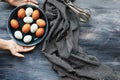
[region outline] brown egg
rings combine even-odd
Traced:
[[[40,16],[40,12],[38,10],[34,10],[32,14],[32,18],[35,20],[37,20]]]
[[[40,27],[44,28],[46,24],[45,20],[41,19],[38,19],[36,22],[36,24]]]
[[[41,28],[37,29],[36,33],[36,37],[40,37],[43,36],[44,32],[44,28]]]
[[[19,26],[19,24],[17,20],[16,19],[12,19],[10,22],[11,27],[15,29],[17,29]]]
[[[24,33],[28,33],[30,30],[30,24],[24,24],[22,28],[22,32]]]
[[[25,10],[26,9],[23,8],[19,9],[17,14],[20,19],[24,18],[25,16]]]

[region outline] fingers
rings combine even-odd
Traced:
[[[17,5],[17,7],[20,6],[27,4],[25,3],[21,3]]]
[[[36,47],[34,46],[30,47],[22,47],[24,48],[20,51],[23,52],[27,52],[32,50]]]
[[[20,58],[24,58],[24,55],[23,55],[19,53],[12,53],[12,55]]]
[[[16,4],[19,4],[16,6],[18,6],[27,5],[25,4],[33,5],[37,7],[39,7],[38,4],[39,3],[35,0],[26,0],[22,1]]]
[[[35,7],[39,7],[38,4],[36,4],[32,2],[27,2],[27,4],[37,6]]]
[[[34,4],[38,5],[38,2],[35,0],[27,0],[30,2]]]
[[[22,47],[24,48],[18,47],[21,48],[17,51],[13,50],[12,52],[11,50],[12,55],[17,57],[24,58],[24,55],[23,55],[17,52],[27,52],[32,50],[36,47],[34,46],[30,47]]]

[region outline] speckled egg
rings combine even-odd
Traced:
[[[34,10],[32,14],[32,18],[35,20],[36,20],[40,17],[40,13],[39,10]]]
[[[26,8],[25,12],[27,16],[31,16],[33,12],[33,9],[31,7],[27,7],[29,8]]]
[[[37,19],[36,24],[40,27],[44,28],[46,25],[46,24],[45,20],[41,19]]]
[[[11,27],[15,29],[17,29],[19,27],[19,23],[16,19],[12,19],[10,22]]]
[[[30,24],[24,24],[22,28],[22,32],[24,33],[28,33],[30,30]]]
[[[35,24],[32,24],[30,29],[31,33],[35,33],[38,28],[38,25],[34,23]]]
[[[32,40],[32,36],[30,35],[26,35],[23,39],[24,42],[26,43],[30,43]]]
[[[36,37],[40,37],[43,36],[45,31],[44,28],[41,28],[37,29],[37,30],[35,34],[36,34]]]
[[[17,39],[21,40],[23,37],[23,36],[21,32],[22,31],[15,31],[14,35],[16,39]]]
[[[23,21],[26,23],[32,23],[33,21],[32,17],[24,17]]]
[[[20,8],[18,11],[17,16],[21,19],[25,17],[25,9],[24,8]]]

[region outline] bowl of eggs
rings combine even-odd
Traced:
[[[35,6],[31,5],[24,5],[22,6],[16,7],[12,12],[9,17],[8,21],[8,25],[7,27],[8,33],[9,33],[11,38],[17,43],[23,46],[32,46],[37,44],[43,41],[45,38],[48,32],[48,22],[47,18],[45,14],[42,10],[42,9],[39,8]]]

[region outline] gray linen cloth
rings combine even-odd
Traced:
[[[49,32],[44,42],[42,50],[44,54],[48,59],[51,62],[53,69],[59,73],[60,79],[61,80],[120,80],[120,79],[118,79],[117,74],[108,67],[100,63],[98,59],[96,57],[89,55],[88,55],[82,51],[81,47],[78,44],[80,28],[80,24],[79,20],[73,11],[65,6],[65,5],[63,2],[66,0],[46,0],[44,7],[45,14],[47,15],[49,23]]]

